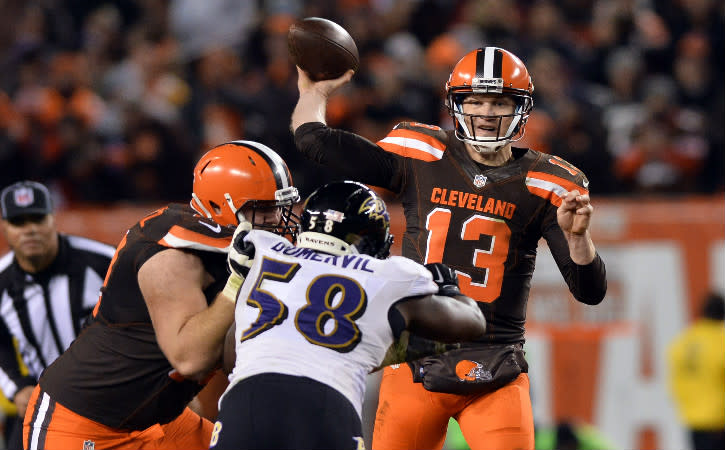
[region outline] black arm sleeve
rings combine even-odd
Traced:
[[[394,304],[389,308],[388,313],[388,320],[395,339],[399,338],[403,330],[405,330],[407,325],[405,319],[401,313]]]
[[[26,386],[32,386],[36,384],[36,380],[31,376],[23,376],[18,362],[16,349],[13,343],[12,337],[4,321],[0,321],[0,371],[13,383],[0,383],[4,394],[8,399],[12,401],[15,394],[19,390]]]
[[[579,265],[572,261],[569,255],[569,249],[565,236],[556,222],[544,235],[556,263],[566,282],[571,293],[577,301],[590,305],[597,305],[604,299],[607,290],[606,267],[598,252],[592,262],[586,265]]]
[[[356,134],[342,130],[330,128],[319,122],[304,123],[296,129],[294,137],[297,149],[310,159],[329,168],[342,177],[362,182],[371,185],[381,187],[399,194],[403,185],[403,169],[404,159],[397,155],[387,152],[376,144]]]

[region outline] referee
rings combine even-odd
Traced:
[[[0,194],[0,206],[2,217],[0,227],[11,251],[0,258],[0,390],[17,406],[17,417],[11,429],[6,428],[7,444],[10,450],[22,449],[22,423],[30,395],[42,371],[68,347],[84,325],[98,299],[104,278],[115,249],[108,245],[82,237],[59,233],[56,227],[49,190],[42,184],[31,181],[21,181],[4,188]],[[27,370],[18,363],[18,351]]]

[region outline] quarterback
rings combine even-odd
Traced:
[[[329,94],[352,78],[352,70],[338,79],[314,82],[298,67],[300,95],[291,122],[297,147],[305,156],[334,170],[336,174],[396,192],[405,210],[406,232],[403,238],[403,255],[424,264],[442,262],[458,273],[461,292],[476,300],[487,321],[486,334],[474,343],[397,368],[386,368],[382,379],[372,447],[385,450],[420,448],[441,449],[449,418],[455,418],[472,449],[517,449],[534,447],[534,430],[527,365],[523,350],[527,302],[539,241],[544,238],[575,300],[594,306],[602,301],[607,289],[605,265],[596,250],[588,229],[594,208],[590,203],[588,178],[581,171],[561,158],[512,144],[522,136],[533,105],[533,81],[524,63],[512,53],[499,47],[484,47],[469,52],[455,65],[446,84],[446,104],[454,125],[452,130],[414,122],[400,123],[376,144],[353,133],[328,127],[324,121]]]

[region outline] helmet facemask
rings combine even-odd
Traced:
[[[235,210],[235,214],[239,222],[246,220],[251,223],[254,229],[259,229],[268,231],[288,238],[294,243],[299,232],[299,216],[293,212],[293,205],[298,202],[300,198],[297,189],[291,186],[284,189],[277,190],[275,193],[276,200],[249,200],[241,207]],[[271,222],[266,219],[267,214],[261,214],[262,210],[276,209],[276,215],[277,219]],[[230,208],[234,204],[230,202]],[[232,200],[227,196],[228,201]]]
[[[452,93],[448,95],[447,104],[450,115],[454,118],[455,135],[458,139],[470,145],[479,153],[495,153],[509,143],[520,140],[524,134],[524,128],[533,105],[533,99],[528,95],[506,94],[515,101],[514,113],[491,116],[486,116],[478,114],[463,113],[463,103],[465,98],[474,93],[469,91],[464,93]],[[473,125],[475,118],[496,119],[496,136],[476,136],[476,129]],[[512,117],[511,123],[503,130],[502,125],[507,117]]]
[[[355,247],[358,253],[367,254],[378,259],[387,259],[390,255],[390,249],[393,243],[394,236],[388,232],[382,243],[375,238],[371,238],[367,236],[361,236],[353,246]]]

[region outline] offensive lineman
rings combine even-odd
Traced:
[[[24,421],[24,449],[145,449],[166,450],[207,448],[214,425],[186,406],[220,364],[225,335],[233,320],[235,296],[242,282],[227,272],[227,253],[235,227],[241,223],[248,227],[267,228],[280,233],[296,233],[297,227],[291,208],[299,197],[285,162],[272,150],[256,141],[233,141],[213,148],[200,158],[195,168],[192,198],[189,205],[171,204],[144,217],[126,233],[116,251],[93,314],[93,321],[62,355],[44,371],[31,398]]]

